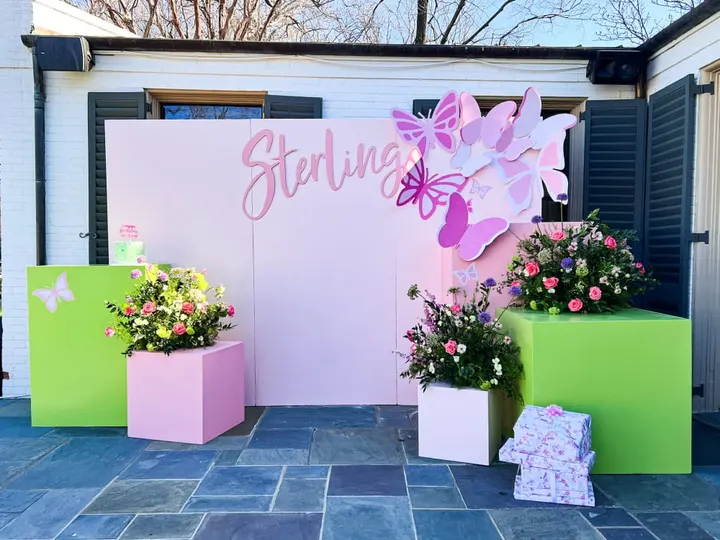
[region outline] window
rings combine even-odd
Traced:
[[[257,119],[262,118],[262,106],[232,105],[217,105],[162,103],[161,119]]]

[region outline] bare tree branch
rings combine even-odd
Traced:
[[[468,45],[472,43],[484,30],[488,28],[493,21],[502,13],[505,8],[517,0],[505,0],[505,1],[496,12],[482,24],[479,29],[463,42],[463,45]]]

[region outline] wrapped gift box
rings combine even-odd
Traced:
[[[546,407],[526,406],[514,427],[515,439],[514,447],[517,452],[540,456],[559,461],[578,462],[589,452],[591,445],[591,419],[589,415],[564,411],[560,407],[554,406]]]
[[[591,483],[588,481],[588,489],[583,491],[576,491],[564,489],[559,486],[551,487],[549,490],[535,485],[522,479],[520,473],[516,477],[514,491],[514,498],[518,500],[564,504],[595,507],[595,502],[594,491]]]
[[[543,489],[553,489],[553,485],[565,490],[576,491],[587,491],[590,484],[588,477],[595,460],[595,453],[591,451],[579,462],[569,462],[554,460],[540,456],[524,454],[514,450],[514,439],[509,439],[500,450],[499,458],[503,461],[520,465],[520,473],[523,483],[528,482]]]

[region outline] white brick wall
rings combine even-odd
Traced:
[[[32,62],[29,50],[21,43],[20,36],[32,30],[32,0],[0,1],[0,112],[0,194],[2,209],[3,330],[3,369],[11,373],[11,379],[4,384],[4,393],[8,395],[21,395],[29,392],[29,382],[27,332],[27,312],[25,267],[35,263],[34,160],[34,112]]]
[[[632,98],[635,91],[630,87],[591,86],[585,77],[585,61],[541,62],[404,59],[309,58],[305,57],[243,55],[207,55],[156,53],[117,53],[97,54],[95,68],[89,73],[46,73],[47,102],[46,107],[48,264],[86,264],[88,259],[88,243],[77,235],[88,230],[87,93],[95,91],[122,92],[158,88],[235,90],[265,90],[274,94],[323,97],[325,118],[385,118],[392,107],[411,108],[413,98],[436,98],[451,88],[486,96],[520,96],[528,86],[535,85],[544,96],[602,99]],[[18,343],[14,350],[11,370],[26,374],[27,353],[19,354],[21,346],[26,347],[25,312],[16,311],[5,330],[7,343]],[[17,310],[25,310],[25,281],[18,276],[18,280],[6,285],[18,298]],[[27,378],[14,380],[14,388],[27,393]],[[4,251],[5,259],[13,259],[16,255],[7,246]],[[26,203],[32,204],[32,191],[26,193]],[[22,232],[33,242],[33,234]],[[17,261],[18,268],[29,263]],[[32,116],[26,121],[32,126]]]
[[[702,24],[683,35],[663,48],[651,58],[647,68],[648,86],[648,94],[652,94],[689,74],[697,76],[702,68],[720,61],[720,11]]]

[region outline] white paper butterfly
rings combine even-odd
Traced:
[[[460,282],[462,286],[466,286],[469,280],[478,280],[478,272],[477,274],[475,263],[473,263],[468,266],[466,270],[459,270],[453,272]]]
[[[42,300],[50,313],[54,313],[57,309],[60,300],[67,301],[72,301],[75,299],[73,294],[68,285],[66,273],[62,272],[58,277],[53,288],[44,288],[33,291],[32,294]]]

